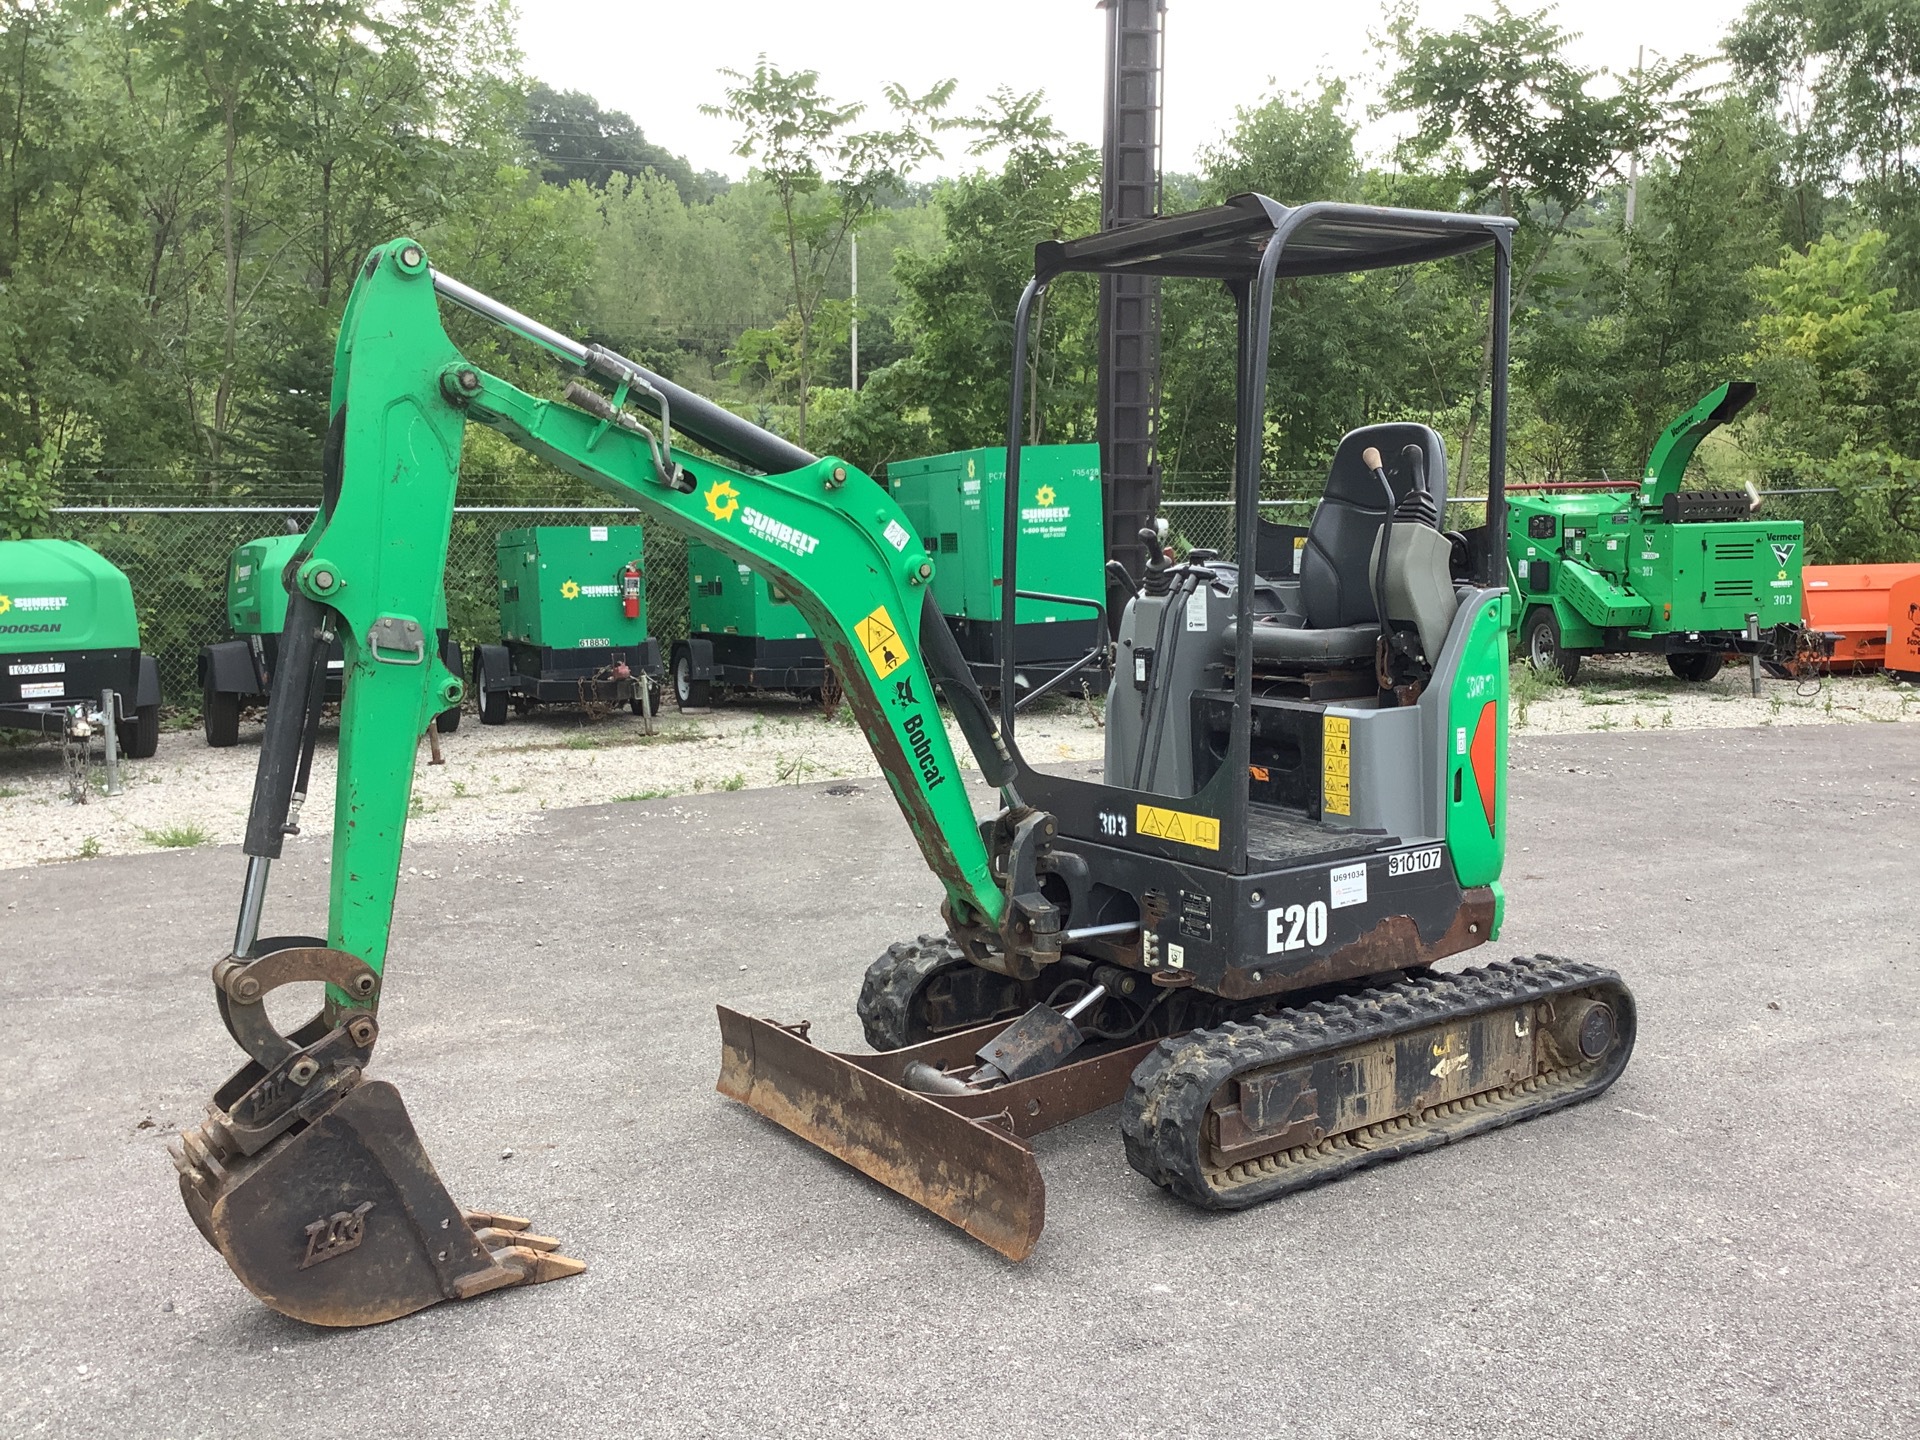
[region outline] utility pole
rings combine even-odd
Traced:
[[[1160,382],[1160,282],[1154,277],[1108,275],[1101,278],[1098,431],[1105,501],[1107,554],[1138,578],[1148,557],[1138,532],[1153,525],[1159,506],[1161,478],[1156,448]],[[1098,0],[1107,13],[1106,107],[1102,180],[1102,230],[1113,229],[1155,216],[1161,207],[1161,100],[1165,0]]]
[[[858,306],[858,258],[857,231],[850,238],[851,298],[850,341],[850,388],[857,393],[859,387]]]
[[[1624,228],[1630,232],[1635,225],[1637,209],[1637,194],[1639,173],[1638,149],[1637,144],[1629,156],[1624,218]],[[1636,87],[1640,81],[1644,60],[1644,44],[1638,50],[1634,74]]]

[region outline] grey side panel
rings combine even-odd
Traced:
[[[1192,694],[1223,685],[1226,665],[1221,637],[1234,612],[1235,598],[1225,585],[1211,582],[1189,592],[1179,588],[1166,596],[1136,596],[1122,614],[1107,710],[1106,782],[1169,796],[1185,797],[1193,793]]]
[[[1468,737],[1448,732],[1448,704],[1458,671],[1460,648],[1482,608],[1499,600],[1498,590],[1463,590],[1431,681],[1415,705],[1382,709],[1364,705],[1328,705],[1326,714],[1351,720],[1351,816],[1325,815],[1322,822],[1334,829],[1379,829],[1406,840],[1444,838],[1447,790],[1455,750],[1464,755]]]

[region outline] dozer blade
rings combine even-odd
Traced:
[[[721,1007],[718,1011],[723,1050],[718,1089],[1016,1261],[1026,1258],[1037,1244],[1045,1219],[1045,1184],[1025,1138],[1119,1101],[1133,1069],[1156,1042],[1112,1050],[1019,1082],[965,1095],[928,1095],[897,1084],[907,1066],[917,1061],[943,1068],[975,1064],[974,1052],[1006,1027],[994,1023],[881,1055],[847,1055],[820,1049],[806,1039],[806,1025],[784,1026]]]
[[[310,1324],[346,1327],[386,1322],[447,1299],[466,1299],[495,1289],[542,1282],[583,1272],[585,1264],[558,1253],[558,1241],[528,1233],[528,1220],[462,1209],[454,1204],[426,1155],[397,1091],[386,1082],[361,1082],[295,1132],[279,1137],[254,1156],[238,1154],[221,1112],[179,1138],[174,1155],[189,1212],[241,1281],[270,1308]]]

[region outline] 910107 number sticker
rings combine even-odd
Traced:
[[[1437,871],[1441,868],[1442,847],[1435,846],[1422,849],[1394,853],[1388,857],[1388,873],[1390,877]]]

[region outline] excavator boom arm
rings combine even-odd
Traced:
[[[538,398],[466,362],[442,327],[435,278],[419,245],[400,239],[373,252],[358,278],[342,324],[332,399],[335,437],[324,502],[288,573],[296,593],[338,617],[345,659],[328,942],[380,971],[384,963],[419,735],[461,685],[415,637],[430,633],[432,599],[441,592],[465,425],[475,422],[653,518],[699,538],[775,581],[811,624],[932,870],[946,888],[954,915],[992,928],[1005,910],[941,717],[919,639],[932,560],[886,490],[845,462],[824,457],[789,473],[758,475],[676,449],[625,406],[630,386],[622,380],[611,399],[576,384],[566,404]],[[475,293],[453,284],[469,308]]]

